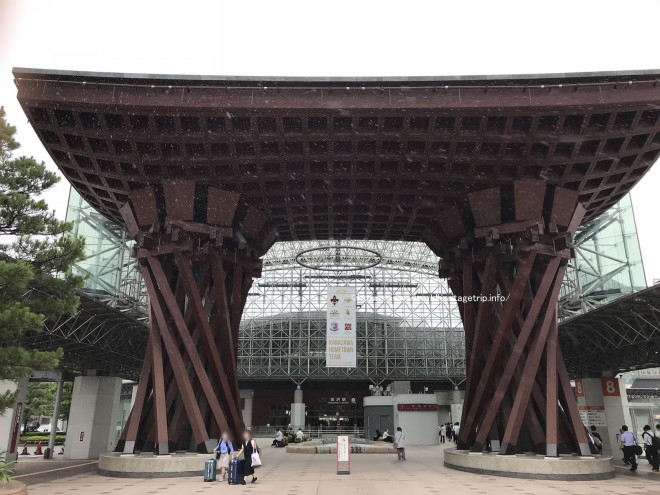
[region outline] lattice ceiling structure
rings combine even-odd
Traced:
[[[127,201],[129,192],[165,180],[195,176],[203,182],[239,193],[246,202],[264,210],[274,223],[281,241],[331,238],[420,240],[424,229],[440,210],[456,204],[463,208],[469,192],[525,178],[540,179],[580,192],[580,200],[587,209],[586,220],[594,217],[619,200],[649,168],[659,154],[658,118],[660,110],[647,102],[656,89],[658,74],[620,74],[476,79],[364,80],[341,81],[122,75],[14,69],[21,104],[42,142],[77,191],[101,213],[120,223],[119,207]]]
[[[262,382],[269,380],[291,380],[298,383],[308,380],[351,380],[379,384],[386,380],[413,380],[451,388],[463,382],[465,375],[465,344],[459,309],[446,281],[437,277],[438,258],[422,243],[394,241],[292,241],[276,243],[264,257],[262,276],[251,288],[241,324],[238,359],[240,379]],[[357,306],[357,369],[327,368],[325,364],[326,312],[328,285],[354,287]],[[376,266],[355,271],[354,266],[371,264],[379,260]],[[318,269],[301,266],[296,260],[322,268]]]

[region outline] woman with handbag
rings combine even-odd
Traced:
[[[262,465],[261,462],[259,453],[259,449],[249,430],[245,430],[243,434],[243,440],[241,450],[237,453],[236,457],[238,457],[242,454],[244,454],[244,478],[241,484],[245,485],[247,476],[252,476],[251,483],[255,483],[258,479],[254,474],[254,468]]]

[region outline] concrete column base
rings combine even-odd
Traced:
[[[516,478],[568,481],[586,481],[610,479],[615,476],[615,469],[611,457],[597,456],[572,456],[546,457],[538,455],[501,455],[494,453],[476,453],[448,448],[444,453],[444,465],[449,468],[467,472],[497,476]]]
[[[202,476],[204,471],[204,462],[213,457],[208,454],[184,453],[176,453],[165,455],[155,455],[151,453],[131,454],[108,453],[100,455],[98,466],[98,473],[103,476],[122,478],[164,478]]]
[[[71,403],[71,408],[65,446],[65,459],[97,459],[101,453],[111,451],[114,447],[114,441],[118,435],[117,427],[119,418],[120,395],[122,382],[122,378],[95,376],[78,376],[74,382]]]

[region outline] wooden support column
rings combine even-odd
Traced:
[[[558,454],[557,448],[558,442],[558,413],[557,409],[558,399],[558,386],[557,365],[558,353],[558,329],[556,316],[555,312],[546,344],[546,445],[546,456],[551,456],[556,457]]]
[[[480,295],[474,305],[461,304],[460,308],[466,334],[466,392],[458,448],[481,452],[488,440],[500,444],[500,454],[509,455],[533,450],[551,456],[578,451],[583,455],[588,454],[578,412],[558,346],[557,325],[557,300],[568,260],[573,256],[572,237],[585,212],[574,192],[551,186],[542,180],[520,180],[513,183],[513,193],[496,186],[469,194],[469,209],[455,207],[437,215],[438,233],[428,239],[439,239],[443,233],[448,238],[435,244],[441,260],[439,274],[450,278],[450,287],[456,296]],[[504,200],[513,201],[512,208],[501,208]],[[505,301],[490,302],[493,296],[503,297]]]
[[[226,432],[236,441],[244,428],[241,413],[237,371],[238,328],[252,278],[259,273],[260,258],[274,241],[272,227],[262,213],[248,205],[247,214],[239,208],[240,195],[187,180],[163,181],[162,188],[147,187],[131,192],[129,201],[119,210],[136,241],[133,254],[138,260],[150,300],[150,338],[135,405],[121,439],[120,451],[131,453],[138,446],[143,450],[153,446],[156,454],[168,453],[170,448],[190,445],[191,439],[183,425],[189,422],[198,452],[209,452],[213,447],[211,438]],[[206,215],[199,214],[206,207]]]

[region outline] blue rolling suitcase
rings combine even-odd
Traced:
[[[244,459],[231,459],[229,463],[228,476],[228,484],[237,484],[241,483],[244,479]]]
[[[217,464],[215,459],[210,459],[205,461],[204,478],[204,482],[211,482],[216,481],[216,468]]]

